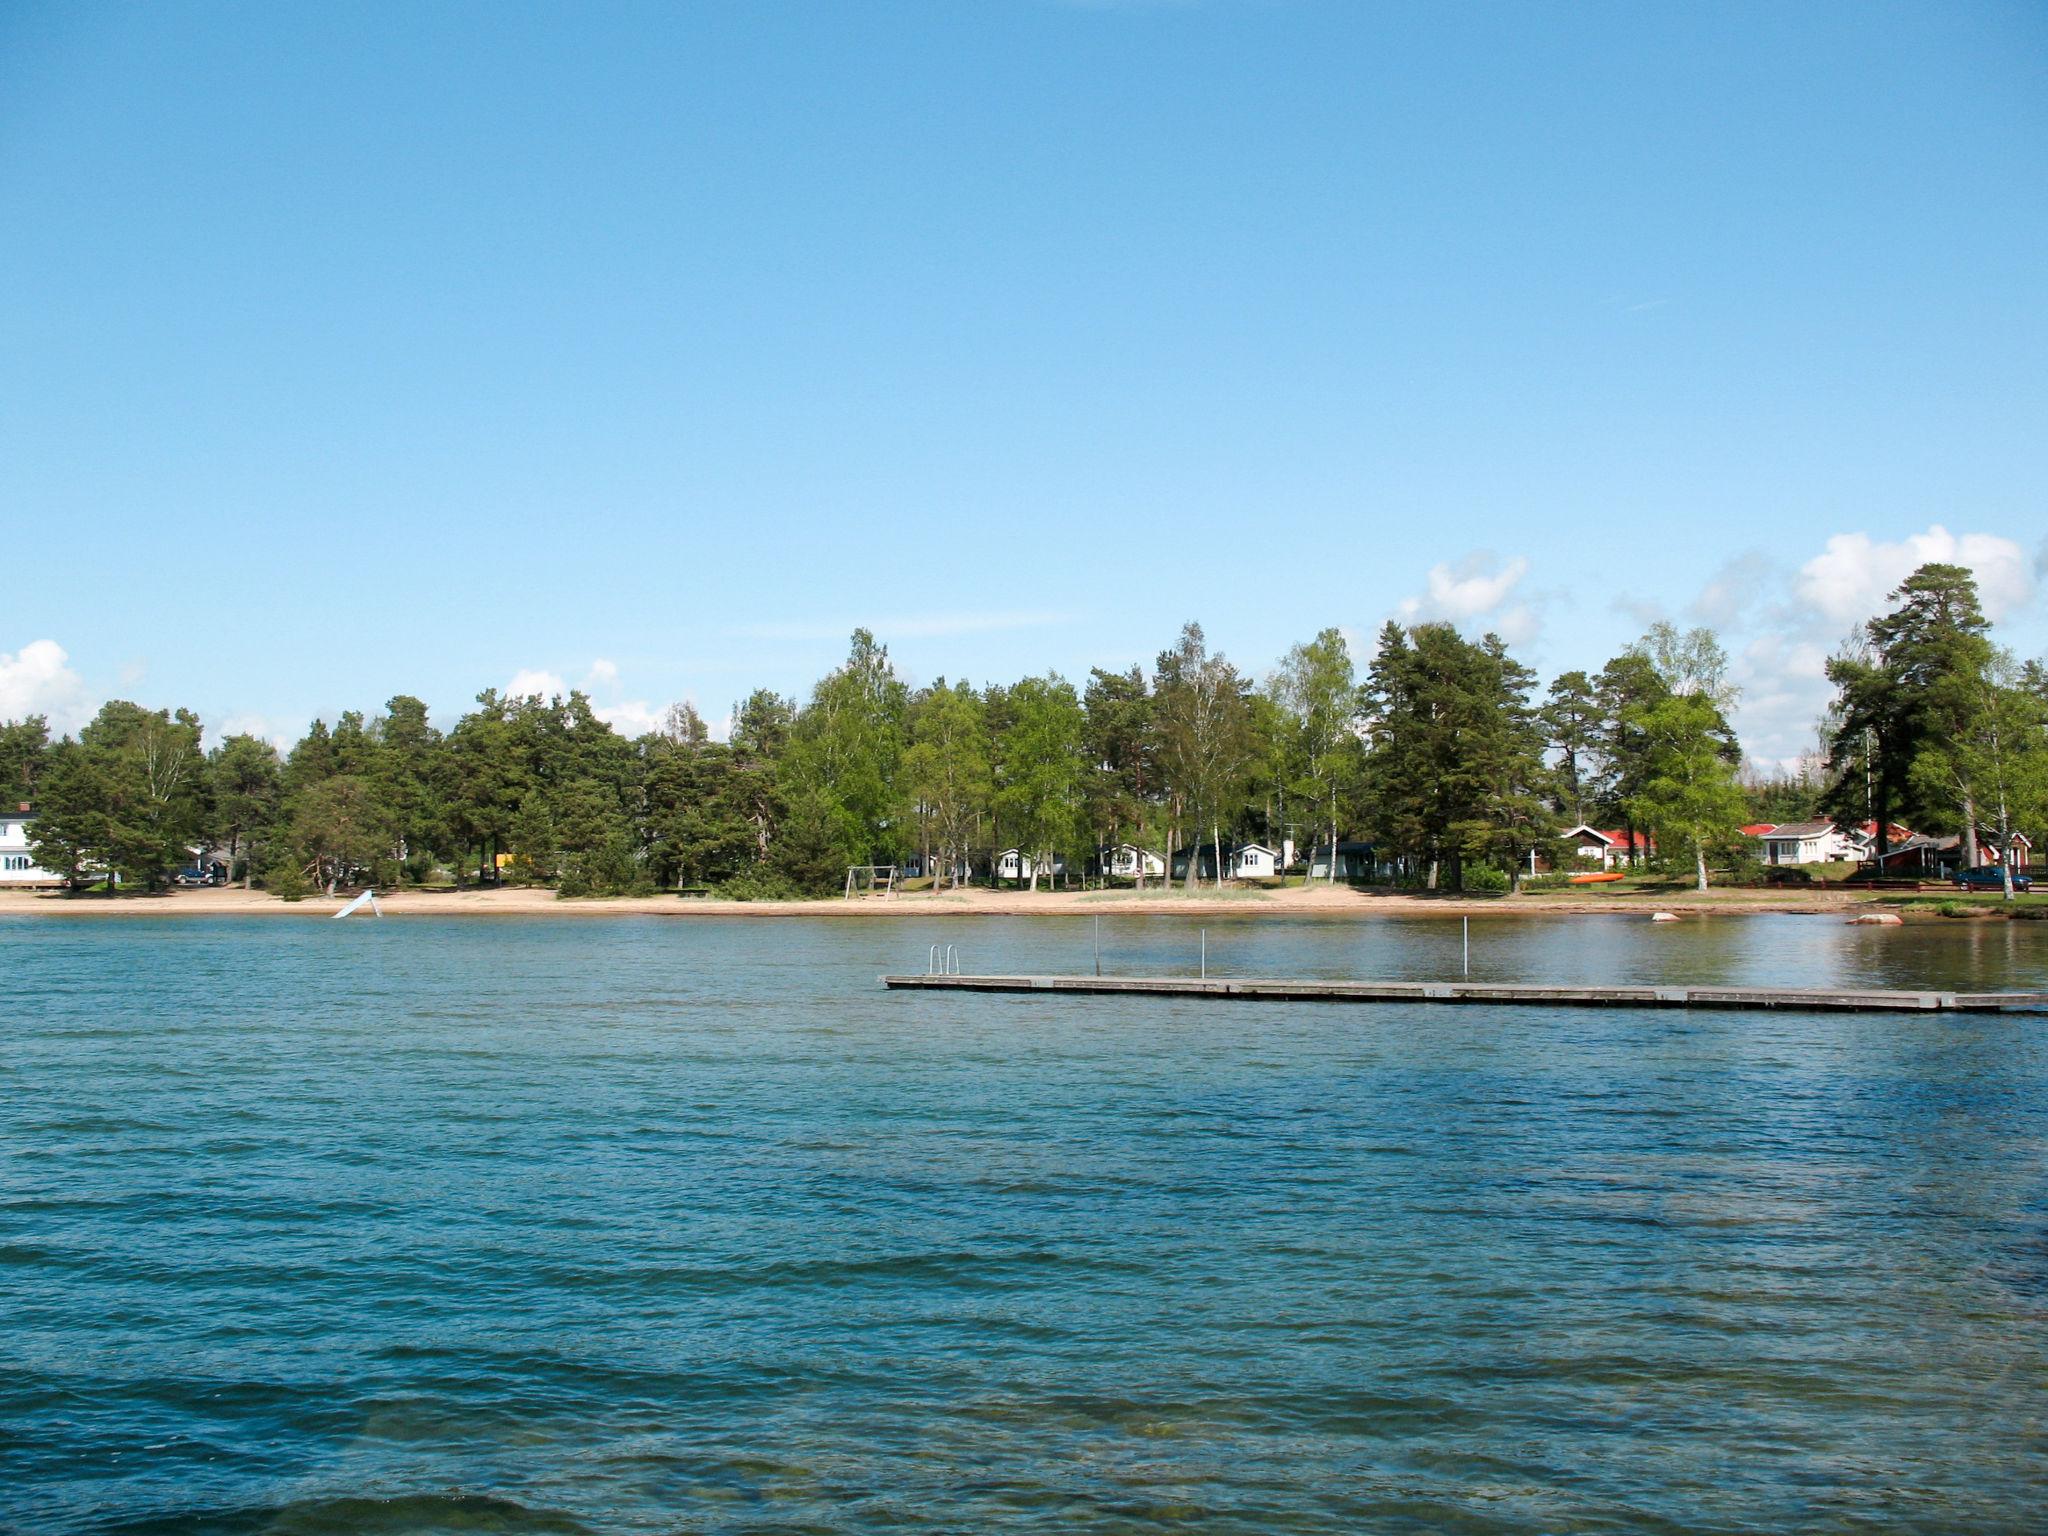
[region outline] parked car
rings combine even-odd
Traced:
[[[2003,869],[1996,865],[1988,865],[1958,872],[1954,877],[1954,882],[1958,889],[1969,890],[2003,890],[2005,877]],[[2028,875],[2016,870],[2011,874],[2014,891],[2031,891],[2031,881]]]

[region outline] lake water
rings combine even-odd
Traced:
[[[1094,927],[1084,920],[607,920],[0,920],[0,1528],[33,1533],[1145,1531],[2041,1531],[2048,1502],[2048,1019],[888,995],[880,971],[925,969],[928,943],[958,943],[965,970],[1088,970]],[[1983,987],[2048,985],[2048,924],[1939,924],[1883,931],[1812,917],[1729,917],[1653,927],[1637,918],[1474,922],[1475,978]],[[1455,921],[1345,924],[1206,917],[1211,972],[1441,977],[1457,970]],[[1116,918],[1101,925],[1106,970],[1185,972],[1197,962],[1196,920]]]

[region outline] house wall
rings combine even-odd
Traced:
[[[21,817],[0,818],[0,885],[44,885],[61,883],[58,876],[36,864],[30,851],[26,832],[27,820]]]

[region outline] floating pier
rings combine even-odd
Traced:
[[[1437,1003],[1799,1010],[1837,1012],[1969,1012],[2048,1011],[2048,992],[1971,993],[1954,991],[1722,986],[1600,986],[1483,982],[1361,981],[1200,977],[1116,977],[1085,975],[981,975],[932,973],[882,976],[889,989],[1106,996],[1170,996],[1245,1000],[1368,1003]]]

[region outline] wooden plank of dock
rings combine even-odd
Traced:
[[[1667,1007],[1865,1012],[1982,1012],[2048,1010],[2048,992],[1965,993],[1949,991],[1834,988],[1545,984],[1489,982],[1365,981],[1204,977],[1110,977],[1106,976],[911,974],[881,977],[890,989],[1083,995],[1146,995],[1282,1001],[1477,1003],[1537,1005]]]

